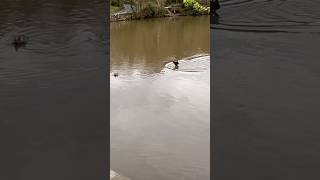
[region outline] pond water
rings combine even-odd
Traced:
[[[213,179],[235,180],[242,179],[250,180],[291,179],[320,179],[318,171],[320,164],[320,133],[319,129],[320,85],[320,55],[319,51],[320,33],[320,1],[314,0],[303,1],[293,0],[221,0],[220,19],[213,18],[211,28],[213,46],[212,55],[214,60],[211,64],[213,76],[212,103],[214,122],[213,121],[214,144],[213,165],[215,169],[212,173]]]
[[[106,111],[108,90],[107,51],[106,15],[105,0],[42,0],[38,1],[28,0],[0,0],[0,114],[1,168],[0,179],[72,179],[82,180],[104,178],[108,171],[106,121],[108,117]],[[14,37],[19,34],[24,34],[29,40],[25,47],[16,49],[12,44]]]
[[[210,94],[210,59],[208,55],[210,47],[210,24],[209,17],[180,17],[178,18],[162,18],[149,20],[111,23],[111,69],[110,80],[111,112],[111,168],[133,179],[146,180],[179,180],[183,179],[188,180],[209,179],[209,172],[210,122],[209,118],[210,114],[209,108],[210,104],[209,98]],[[174,71],[170,62],[173,56],[180,60],[179,68]],[[114,77],[115,72],[118,76]]]

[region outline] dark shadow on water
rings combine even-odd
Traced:
[[[219,24],[220,22],[220,16],[211,16],[210,21],[211,26],[210,26],[212,29],[215,24]]]

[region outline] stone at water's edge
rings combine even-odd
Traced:
[[[117,173],[112,170],[110,170],[110,180],[130,180],[130,179],[121,175]]]

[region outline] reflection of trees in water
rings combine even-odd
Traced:
[[[171,19],[155,19],[144,21],[136,21],[120,23],[112,23],[111,28],[111,58],[112,64],[118,66],[118,65],[127,64],[130,66],[137,64],[144,64],[145,66],[161,68],[163,67],[163,62],[171,56],[176,56],[177,58],[181,58],[192,55],[200,51],[209,52],[210,45],[209,20],[209,16],[207,17],[185,17],[169,20]]]

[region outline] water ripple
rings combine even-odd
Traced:
[[[219,18],[213,17],[213,24],[211,28],[219,30],[223,30],[245,32],[268,33],[320,33],[320,13],[317,9],[320,3],[319,1],[277,0],[226,0],[221,2],[221,17]]]
[[[102,70],[98,65],[99,56],[104,56],[106,52],[105,45],[105,35],[104,14],[105,8],[101,5],[101,1],[94,1],[89,4],[81,0],[76,3],[72,2],[64,2],[58,3],[33,1],[26,3],[23,1],[12,2],[6,1],[0,1],[0,82],[7,84],[22,84],[28,82],[44,82],[47,80],[59,80],[64,81],[77,78],[80,75],[90,76]],[[12,45],[12,41],[17,34],[23,34],[27,36],[29,40],[26,46],[17,50]],[[96,57],[90,56],[88,52],[96,52]]]
[[[210,56],[207,54],[200,54],[179,60],[179,68],[174,71],[187,72],[201,72],[209,69],[210,65]],[[169,69],[170,70],[174,70],[175,67],[173,63],[172,62],[165,64],[165,69],[162,70],[162,72],[164,72]]]

